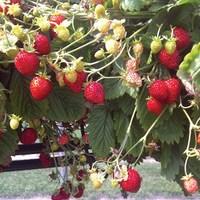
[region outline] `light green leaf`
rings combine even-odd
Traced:
[[[89,132],[89,137],[91,142],[91,146],[94,153],[98,156],[107,156],[110,152],[110,148],[115,146],[114,130],[113,125],[113,121],[111,117],[111,113],[107,110],[105,106],[101,106],[94,108],[90,114],[89,115],[87,131]]]

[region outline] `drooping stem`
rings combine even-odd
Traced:
[[[165,108],[162,112],[155,120],[148,130],[147,131],[145,135],[139,140],[138,141],[138,142],[133,145],[126,153],[122,158],[123,159],[134,149],[137,145],[146,140],[147,137],[152,130],[158,122],[165,112],[167,108]]]

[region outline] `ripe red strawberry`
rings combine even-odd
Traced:
[[[83,180],[87,175],[87,172],[86,171],[81,169],[82,170],[79,170],[76,176],[76,179],[79,181]]]
[[[92,0],[92,3],[96,5],[101,4],[105,3],[104,2],[104,0]]]
[[[30,53],[24,50],[22,51],[21,51],[16,55],[15,60],[15,66],[18,71],[23,75],[26,76],[30,76],[34,74],[37,70],[39,66],[39,60],[38,56],[34,53]]]
[[[61,187],[59,193],[62,198],[62,200],[68,200],[70,197],[70,193],[66,192],[63,187]]]
[[[128,171],[128,179],[126,180],[121,181],[120,183],[120,187],[125,191],[134,193],[138,192],[138,191],[140,188],[142,179],[137,171],[134,169],[129,168]]]
[[[21,4],[21,0],[10,0],[10,3],[13,4]]]
[[[152,98],[148,100],[146,104],[148,111],[156,115],[158,115],[163,111],[164,105],[159,101],[153,98]]]
[[[50,16],[50,19],[49,19],[51,26],[51,28],[53,28],[57,25],[61,24],[65,19],[65,17],[63,15],[59,14],[58,15],[54,15]]]
[[[187,192],[191,194],[195,193],[199,191],[199,188],[197,180],[193,177],[190,177],[186,179],[183,181],[183,186],[186,191]]]
[[[199,146],[200,144],[200,133],[198,133],[197,137],[197,141],[196,141]]]
[[[88,133],[84,133],[84,136],[83,134],[82,138],[85,144],[89,144],[90,142],[89,141],[89,137]]]
[[[34,47],[39,54],[40,55],[47,55],[49,54],[51,50],[51,46],[49,40],[47,36],[43,34],[37,34],[35,38],[35,40]]]
[[[31,80],[30,85],[30,92],[34,100],[41,101],[48,97],[50,93],[51,93],[53,89],[52,82],[48,79],[42,76],[36,76]]]
[[[53,162],[49,154],[42,152],[41,152],[39,156],[39,157],[42,167],[47,168],[51,166]]]
[[[2,11],[4,10],[2,5],[0,5],[0,13],[4,12]]]
[[[175,27],[173,30],[173,35],[176,39],[177,50],[178,49],[184,49],[190,46],[191,42],[191,38],[187,30],[186,30],[181,27]]]
[[[85,99],[91,103],[98,104],[103,104],[105,99],[105,94],[104,89],[102,84],[98,82],[93,82],[95,81],[88,83],[85,88],[84,93],[84,95]]]
[[[50,35],[51,39],[55,39],[53,38],[57,37],[57,35],[55,31],[53,30],[55,26],[61,24],[65,19],[66,18],[62,15],[61,14],[57,15],[53,15],[49,17],[51,18],[49,19],[51,27],[50,31]]]
[[[84,185],[80,184],[77,188],[75,192],[75,194],[73,194],[73,197],[77,198],[81,198],[83,196],[84,190]]]
[[[166,84],[164,80],[156,80],[152,83],[151,83],[148,89],[149,93],[149,95],[161,102],[165,102],[167,100],[168,96],[168,89]]]
[[[62,135],[58,137],[58,142],[60,145],[64,145],[68,144],[70,140],[70,136],[67,134],[66,133],[62,134]]]
[[[80,93],[82,90],[83,83],[85,82],[87,75],[86,73],[82,71],[83,72],[77,72],[77,79],[75,83],[72,83],[68,81],[65,77],[64,75],[64,80],[65,84],[69,87],[69,89],[76,93]]]
[[[19,134],[19,139],[21,143],[26,145],[33,144],[34,144],[37,138],[37,131],[35,129],[31,128],[26,128],[23,132]]]
[[[168,54],[166,50],[167,49],[162,49],[159,54],[159,60],[160,64],[164,65],[167,69],[177,69],[181,61],[181,58],[179,53],[178,50],[175,50],[173,54]]]
[[[167,80],[165,80],[166,87],[167,85],[169,95],[168,96],[166,103],[170,103],[169,104],[173,103],[177,101],[180,95],[181,89],[181,84],[179,80],[180,79],[175,78],[171,78]]]

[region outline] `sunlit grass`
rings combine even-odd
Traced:
[[[39,197],[50,196],[54,191],[58,184],[59,183],[50,181],[49,176],[48,176],[52,169],[41,169],[37,170],[14,172],[6,172],[0,174],[0,199],[12,198],[16,199],[32,197]],[[164,178],[160,176],[160,164],[156,163],[146,163],[136,167],[139,171],[143,178],[142,189],[136,194],[131,194],[128,199],[144,200],[145,199],[153,199],[151,200],[166,198],[170,200],[176,198],[181,200],[188,199],[200,199],[200,197],[193,197],[186,198],[184,197],[180,188],[176,183],[168,181]],[[99,190],[94,192],[94,191],[90,185],[86,188],[85,196],[81,199],[88,200],[97,200],[103,197],[107,197],[107,199],[115,199],[121,196],[120,190],[116,189],[111,189],[109,181],[103,185],[105,186]],[[157,198],[161,196],[163,198]]]

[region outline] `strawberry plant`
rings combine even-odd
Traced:
[[[30,0],[18,1],[3,0],[0,4],[0,116],[0,166],[7,166],[10,161],[10,156],[14,154],[19,141],[24,144],[33,144],[38,137],[45,147],[40,154],[39,159],[43,167],[56,166],[56,170],[50,176],[53,180],[62,177],[57,166],[67,166],[70,170],[70,177],[62,179],[60,188],[52,195],[52,199],[69,199],[70,197],[81,198],[84,193],[86,183],[91,182],[94,189],[100,189],[106,180],[111,181],[111,187],[119,188],[125,192],[138,192],[142,184],[143,177],[134,169],[135,165],[140,164],[146,156],[150,156],[161,163],[161,174],[170,180],[174,180],[181,185],[186,195],[190,195],[199,191],[200,172],[199,167],[200,161],[200,117],[199,113],[200,97],[200,37],[199,14],[200,4],[199,0],[147,0],[102,0],[82,1],[76,4],[69,1],[34,1]],[[55,152],[61,149],[65,155],[60,159],[55,159]]]

